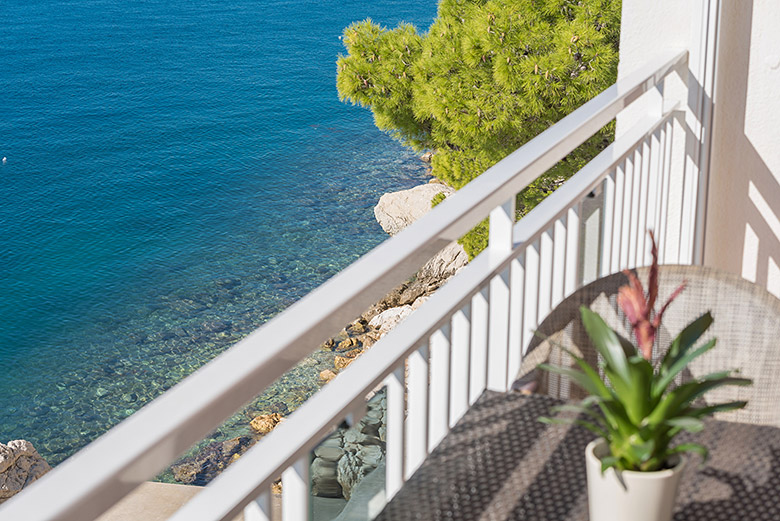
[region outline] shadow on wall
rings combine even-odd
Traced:
[[[780,24],[780,10],[772,0],[725,1],[722,6],[712,150],[705,258],[706,264],[729,270],[765,287],[776,296],[780,296],[780,169],[780,100],[777,89],[780,84],[780,34],[772,28]]]

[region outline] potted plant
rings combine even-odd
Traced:
[[[586,458],[590,521],[667,521],[671,518],[678,485],[687,452],[695,452],[706,458],[707,448],[695,443],[673,444],[675,436],[683,431],[698,432],[704,427],[702,419],[717,412],[744,408],[747,402],[736,401],[711,405],[699,405],[695,401],[714,388],[731,385],[751,385],[751,380],[732,376],[732,371],[725,371],[694,378],[676,386],[674,380],[692,361],[715,347],[716,338],[698,345],[699,340],[714,320],[708,311],[686,326],[654,363],[653,351],[657,331],[664,313],[671,302],[685,287],[681,285],[657,313],[654,308],[658,292],[657,248],[651,231],[653,261],[650,269],[647,294],[634,273],[626,271],[630,284],[619,289],[618,303],[631,325],[636,341],[635,345],[611,329],[598,314],[583,306],[580,311],[584,327],[601,360],[598,369],[567,349],[577,368],[541,364],[541,368],[567,377],[585,389],[589,395],[580,404],[559,406],[556,411],[577,412],[577,417],[540,419],[549,423],[573,423],[583,426],[600,437],[586,447]]]

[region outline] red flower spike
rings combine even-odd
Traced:
[[[658,250],[653,232],[649,230],[652,246],[651,250],[652,260],[648,281],[648,292],[646,296],[642,285],[634,273],[627,270],[623,271],[629,279],[629,284],[620,288],[617,298],[617,302],[630,322],[638,344],[638,348],[644,358],[649,361],[652,359],[652,353],[658,328],[660,327],[662,316],[670,304],[682,291],[687,286],[685,282],[674,291],[658,313],[653,310],[658,293]]]

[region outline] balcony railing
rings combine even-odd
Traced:
[[[655,228],[666,261],[692,263],[696,229],[698,176],[672,166],[675,152],[685,148],[685,107],[671,103],[661,94],[665,77],[676,72],[684,83],[687,76],[687,51],[657,60],[623,79],[494,166],[418,221],[362,258],[0,507],[1,520],[82,520],[96,518],[145,480],[154,476],[223,421],[390,290],[414,274],[430,257],[490,215],[489,247],[411,315],[241,457],[171,518],[179,521],[229,520],[243,511],[246,521],[270,519],[270,485],[282,475],[282,516],[287,521],[309,518],[309,452],[339,424],[359,416],[367,395],[381,385],[386,386],[387,409],[386,460],[386,496],[392,497],[484,390],[507,390],[520,365],[523,351],[538,324],[554,306],[592,277],[649,263],[644,229]],[[636,106],[647,114],[524,218],[515,223],[515,195],[638,99]]]

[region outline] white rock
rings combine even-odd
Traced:
[[[434,184],[425,184],[406,190],[383,194],[374,210],[375,217],[384,231],[391,235],[395,235],[404,228],[430,211],[432,207],[431,202],[435,195],[442,192],[447,196],[455,192],[451,187],[439,183]]]
[[[31,443],[25,440],[13,440],[6,445],[0,444],[0,504],[42,476],[51,469],[47,462],[40,456]]]
[[[373,317],[369,323],[370,326],[379,329],[380,335],[384,335],[409,315],[412,311],[412,307],[408,305],[398,307],[390,308]]]
[[[436,280],[443,281],[454,275],[458,271],[468,263],[468,256],[462,246],[456,242],[452,242],[433,257],[422,267],[418,273],[417,278]]]

